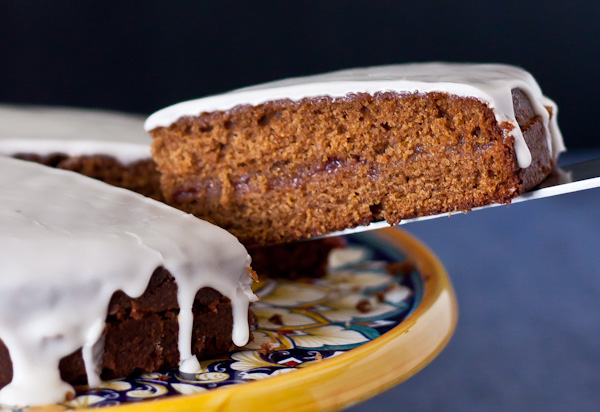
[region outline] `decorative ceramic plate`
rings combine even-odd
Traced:
[[[435,256],[418,241],[401,230],[385,229],[380,231],[349,236],[349,247],[332,251],[327,277],[294,281],[272,280],[259,284],[256,292],[262,299],[252,307],[259,322],[252,342],[241,350],[222,357],[201,362],[203,372],[191,375],[173,371],[165,374],[153,373],[107,382],[102,387],[81,392],[71,401],[45,407],[21,408],[22,411],[106,407],[110,410],[264,411],[268,410],[307,411],[338,409],[371,397],[403,381],[424,367],[442,350],[453,332],[457,317],[455,297],[445,271]]]

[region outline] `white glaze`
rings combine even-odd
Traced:
[[[151,157],[150,145],[151,139],[143,129],[143,117],[107,111],[66,108],[59,108],[28,106],[0,106],[0,155],[12,155],[20,153],[32,153],[42,155],[61,153],[69,156],[94,155],[98,154],[111,156],[126,164]]]
[[[515,140],[515,149],[519,166],[523,169],[531,164],[531,156],[515,118],[512,101],[511,89],[520,88],[529,96],[536,113],[542,118],[548,141],[548,146],[555,157],[565,149],[561,134],[556,123],[557,108],[555,103],[543,95],[537,83],[531,74],[521,68],[498,64],[416,63],[345,70],[323,74],[282,80],[240,89],[227,93],[179,103],[156,112],[147,119],[144,128],[149,131],[157,127],[167,127],[183,116],[195,116],[205,112],[229,110],[238,105],[257,105],[262,103],[284,99],[296,101],[309,97],[327,96],[334,97],[343,97],[353,93],[373,93],[389,91],[401,93],[414,93],[443,92],[459,96],[470,96],[487,103],[494,112],[498,122],[507,122],[514,126],[511,134]],[[545,106],[552,107],[554,115],[551,120]]]
[[[256,298],[250,287],[252,280],[247,270],[250,259],[245,249],[234,236],[222,229],[148,198],[74,173],[50,168],[19,160],[0,157],[0,228],[0,337],[8,347],[13,365],[13,381],[0,391],[0,403],[14,405],[51,403],[61,401],[71,387],[60,379],[57,365],[61,358],[82,347],[89,381],[93,386],[100,383],[96,361],[109,301],[115,291],[122,290],[130,296],[137,297],[143,293],[155,268],[161,266],[169,270],[178,284],[179,320],[179,347],[182,367],[187,370],[197,362],[191,351],[191,334],[192,304],[196,292],[203,287],[211,287],[231,299],[234,317],[233,342],[240,347],[248,342],[248,304]]]

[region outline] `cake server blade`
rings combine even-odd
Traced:
[[[519,203],[531,200],[540,199],[600,187],[600,158],[556,168],[546,179],[532,190],[528,192],[524,193],[512,200],[511,204]],[[325,235],[317,236],[310,239],[315,239],[334,236],[339,236],[366,231],[378,229],[392,226],[385,221],[371,222],[371,224],[329,233]],[[449,216],[456,213],[465,213],[458,211],[454,212],[425,216],[402,220],[398,225]],[[475,211],[498,206],[505,204],[492,204],[486,206],[474,208],[470,211]]]

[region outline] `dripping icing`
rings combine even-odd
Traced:
[[[234,315],[233,342],[240,347],[247,342],[249,334],[247,317],[249,302],[256,300],[250,288],[252,281],[247,270],[250,256],[233,235],[213,225],[140,195],[72,173],[14,159],[0,157],[0,189],[4,195],[0,206],[0,250],[2,254],[0,261],[0,336],[9,350],[13,366],[13,381],[0,390],[0,404],[41,404],[62,401],[66,392],[74,390],[59,376],[58,361],[82,346],[90,384],[98,384],[98,339],[103,328],[110,299],[115,291],[122,290],[132,297],[139,297],[145,290],[155,267],[163,266],[172,274],[178,285],[181,324],[179,349],[182,367],[195,362],[191,352],[191,332],[189,323],[184,318],[191,315],[191,307],[196,291],[208,286],[230,298]]]
[[[352,69],[304,77],[286,79],[240,89],[223,94],[179,103],[156,112],[147,119],[144,126],[147,132],[157,127],[166,127],[184,116],[195,116],[205,112],[229,110],[236,106],[245,104],[256,105],[276,100],[287,99],[297,101],[307,97],[328,96],[335,98],[344,97],[352,93],[374,93],[389,91],[400,93],[414,93],[442,92],[464,97],[474,97],[486,103],[493,110],[498,123],[507,122],[513,126],[510,135],[514,137],[517,160],[520,167],[525,168],[531,164],[531,155],[515,117],[512,101],[512,89],[517,88],[522,89],[529,97],[535,112],[542,118],[549,148],[556,158],[565,148],[556,120],[557,108],[555,103],[543,95],[537,83],[531,74],[518,67],[499,64],[421,63]],[[550,106],[554,114],[551,120],[544,106]]]

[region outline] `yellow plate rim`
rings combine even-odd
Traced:
[[[436,256],[422,243],[407,232],[392,227],[375,231],[376,236],[404,252],[417,267],[423,278],[423,295],[421,303],[402,323],[374,340],[333,358],[327,359],[291,373],[237,385],[233,385],[193,395],[178,395],[154,401],[150,400],[94,410],[107,410],[111,412],[132,411],[146,412],[153,411],[193,411],[204,410],[262,412],[272,410],[281,410],[297,412],[338,410],[377,395],[409,378],[430,363],[444,348],[453,334],[458,317],[458,311],[455,294],[445,269]]]

